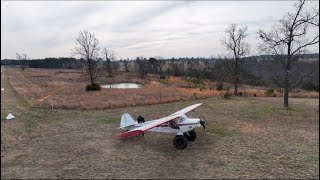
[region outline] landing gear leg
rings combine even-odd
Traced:
[[[196,138],[196,134],[195,130],[190,130],[192,131],[185,132],[184,135],[187,139],[189,141],[194,141]]]

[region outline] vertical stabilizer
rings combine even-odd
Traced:
[[[135,124],[135,123],[134,119],[129,115],[131,114],[126,113],[122,115],[121,118],[120,127],[121,129]]]

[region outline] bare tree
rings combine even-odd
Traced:
[[[157,70],[159,74],[160,79],[163,78],[164,78],[164,74],[162,73],[164,73],[164,69],[166,62],[163,57],[159,56],[154,57],[158,60],[157,66]]]
[[[129,59],[125,60],[123,60],[123,64],[124,66],[125,72],[129,72],[130,71],[129,68],[130,63],[129,65]]]
[[[147,70],[146,72],[147,66],[148,64],[146,59],[141,56],[139,57],[137,57],[135,63],[135,67],[136,71],[141,78],[142,79],[144,79],[147,74]]]
[[[153,74],[154,72],[158,74],[160,79],[165,77],[164,76],[163,74],[164,72],[165,61],[164,58],[160,56],[155,56],[157,57],[149,58],[150,71],[151,70]]]
[[[173,58],[167,63],[169,63],[168,67],[169,65],[168,69],[172,74],[172,75],[176,77],[181,75],[181,67],[179,63],[180,62]]]
[[[187,63],[187,71],[189,76],[194,77],[199,81],[200,79],[201,72],[203,71],[203,67],[202,69],[201,64],[199,60],[188,60]]]
[[[233,72],[233,70],[232,66],[234,65],[234,61],[229,59],[225,57],[224,58],[220,57],[219,56],[217,61],[215,61],[215,62],[211,69],[211,73],[213,77],[212,78],[219,83],[216,83],[221,86],[220,90],[222,90],[224,82],[232,82],[233,80],[233,78],[227,75]]]
[[[204,70],[204,74],[205,74],[207,78],[211,78],[207,76],[209,75],[212,68],[212,64],[211,64],[209,59],[207,59],[203,61]]]
[[[112,61],[111,66],[113,71],[113,75],[114,74],[120,71],[120,62],[118,61]]]
[[[225,37],[221,40],[224,45],[226,46],[227,50],[231,52],[233,54],[234,60],[234,72],[233,76],[234,82],[234,94],[237,95],[238,93],[238,86],[240,82],[239,73],[240,75],[240,68],[241,58],[249,54],[249,46],[244,40],[247,36],[246,32],[247,30],[247,26],[246,26],[242,28],[238,28],[236,24],[230,24],[226,31],[226,37]]]
[[[28,59],[27,54],[23,53],[22,54],[16,53],[17,58],[20,62],[20,67],[22,71],[24,71],[28,63],[27,64]]]
[[[263,42],[260,46],[260,50],[268,54],[276,55],[275,58],[279,68],[283,72],[275,76],[275,77],[280,87],[284,88],[284,107],[289,107],[289,92],[303,82],[303,80],[307,77],[311,75],[311,72],[307,73],[301,73],[302,69],[298,67],[299,63],[299,57],[306,52],[306,47],[319,43],[319,8],[317,11],[316,9],[308,10],[305,8],[306,2],[305,0],[301,0],[294,4],[295,12],[288,12],[280,19],[278,23],[274,24],[270,32],[265,32],[261,29],[258,33]]]
[[[84,67],[84,73],[89,76],[91,87],[95,87],[96,85],[95,81],[98,76],[100,73],[100,67],[99,69],[101,59],[99,57],[98,59],[99,46],[99,42],[97,38],[96,38],[94,34],[87,31],[80,31],[78,36],[76,40],[76,47],[72,50],[72,54],[75,55],[79,55],[85,60]],[[86,89],[89,90],[98,90],[94,88],[92,89]]]
[[[177,77],[181,75],[181,68],[179,68],[179,62],[171,62],[171,65],[173,73],[174,76]]]
[[[112,62],[116,60],[116,53],[113,51],[106,48],[104,48],[102,53],[103,53],[105,59],[107,72],[108,72],[108,76],[111,77],[113,76],[113,70],[117,70],[115,68],[115,63]]]

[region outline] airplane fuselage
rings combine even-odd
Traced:
[[[187,116],[183,115],[178,118],[172,121],[161,124],[160,125],[148,130],[149,131],[155,132],[170,133],[174,133],[178,135],[182,135],[185,131],[186,132],[190,131],[196,128],[201,126],[200,121],[200,119],[194,118],[188,118]],[[152,120],[154,121],[148,121],[143,123],[139,123],[136,121],[135,120],[135,124],[123,128],[121,129],[127,130],[131,130],[141,126],[143,126],[153,122],[157,120]]]

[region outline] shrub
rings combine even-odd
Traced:
[[[277,90],[276,88],[276,92],[283,93],[283,89],[282,88],[278,88]]]
[[[229,91],[225,91],[227,92],[223,93],[223,98],[226,99],[230,99],[231,97],[231,93]]]
[[[161,74],[160,79],[166,79],[166,76],[162,75]]]
[[[267,89],[265,93],[267,96],[273,96],[274,90],[272,89]]]
[[[244,88],[243,93],[241,92],[243,96],[248,97],[248,94]]]
[[[101,90],[101,86],[99,84],[95,83],[91,84],[90,84],[86,86],[86,91],[97,91]]]
[[[310,91],[314,91],[319,92],[319,85],[317,85],[312,82],[308,82],[302,85],[303,90],[304,89]]]
[[[216,89],[217,90],[219,91],[223,90],[223,83],[218,83]]]
[[[198,98],[196,93],[194,93],[194,98],[197,99]]]
[[[192,79],[191,82],[197,85],[199,85],[204,84],[202,80],[198,79]]]

